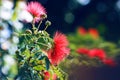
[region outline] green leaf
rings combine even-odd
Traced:
[[[42,56],[38,56],[40,57],[37,59],[42,60],[47,56],[42,55],[44,56],[40,55]]]
[[[24,44],[20,45],[22,46],[18,46],[21,48],[20,51],[23,52],[26,50],[26,45]]]
[[[48,70],[50,66],[50,62],[48,58],[46,56],[45,60],[46,64],[46,69]]]
[[[35,70],[40,71],[45,70],[45,67],[42,65],[38,65],[32,68]]]
[[[16,53],[16,58],[18,61],[19,62],[23,60],[23,58],[17,50]]]
[[[26,58],[24,59],[28,59],[30,57],[30,53],[29,49],[26,49],[26,50],[22,52],[22,55]]]

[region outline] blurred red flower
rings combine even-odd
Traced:
[[[103,62],[105,64],[112,67],[116,66],[116,63],[113,59],[109,58],[108,59],[104,59]]]
[[[50,74],[47,70],[45,73],[44,71],[44,80],[49,80],[50,76]]]
[[[86,48],[79,48],[78,50],[77,48],[77,53],[82,54],[88,54],[89,50]]]
[[[59,62],[60,62],[68,55],[69,55],[70,50],[68,47],[67,49],[68,43],[67,37],[63,34],[59,32],[56,32],[54,38],[53,37],[54,42],[54,46],[52,50],[51,48],[48,52],[48,58],[49,58],[51,63],[55,65],[59,64]]]
[[[78,29],[78,33],[81,35],[86,35],[87,33],[86,29],[83,27],[79,27]]]
[[[33,2],[28,3],[27,7],[27,11],[30,12],[34,19],[34,22],[38,22],[41,18],[42,15],[46,14],[46,11],[44,7],[38,2],[34,1],[35,2],[31,1]]]
[[[97,30],[93,28],[90,28],[88,31],[89,34],[95,39],[99,37],[99,34]]]
[[[90,50],[88,54],[90,58],[92,58],[97,57],[101,60],[105,59],[106,57],[105,51],[101,49],[93,49],[91,50]]]

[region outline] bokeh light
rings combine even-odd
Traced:
[[[91,0],[77,0],[77,2],[84,6],[90,3]]]
[[[65,16],[64,20],[68,23],[70,24],[73,23],[74,19],[74,15],[71,13],[66,13]]]
[[[120,0],[118,0],[116,3],[116,6],[119,10],[120,8]]]

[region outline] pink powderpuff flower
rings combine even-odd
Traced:
[[[105,64],[112,67],[116,66],[116,63],[113,59],[109,58],[108,59],[104,59],[103,62]]]
[[[88,56],[91,58],[97,57],[101,60],[104,60],[106,57],[105,51],[101,49],[93,49],[89,51]]]
[[[38,2],[34,1],[35,2],[31,1],[33,2],[28,3],[27,8],[26,8],[29,13],[31,13],[32,17],[33,15],[34,20],[32,21],[37,22],[43,18],[41,16],[47,13],[46,12],[46,11],[44,7]]]
[[[83,36],[87,34],[87,30],[83,27],[79,27],[78,29],[78,33]]]
[[[99,37],[99,34],[97,30],[93,28],[90,28],[88,31],[89,34],[95,39]]]
[[[53,49],[50,49],[48,52],[48,57],[51,63],[52,64],[56,65],[60,63],[67,55],[69,55],[70,50],[68,47],[67,49],[68,43],[67,37],[63,34],[59,32],[56,32],[53,39],[54,43]]]
[[[45,73],[44,71],[44,80],[49,80],[50,76],[50,74],[47,70]]]
[[[89,50],[86,48],[78,48],[76,52],[80,54],[84,54],[88,55]]]

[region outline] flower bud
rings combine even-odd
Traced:
[[[24,31],[28,34],[32,34],[32,32],[33,31],[29,30]]]
[[[45,73],[44,71],[44,80],[49,80],[50,78],[50,74],[47,70]]]
[[[51,24],[51,22],[47,20],[45,24],[46,26],[50,26]]]
[[[43,19],[46,19],[48,17],[46,16],[48,15],[45,14],[41,15],[42,20]]]

